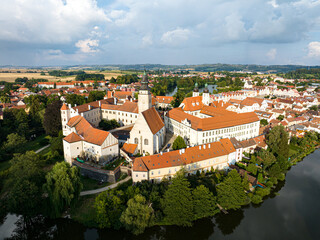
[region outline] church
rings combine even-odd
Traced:
[[[159,152],[164,144],[166,132],[164,122],[154,107],[152,107],[152,98],[148,84],[148,78],[145,72],[141,82],[141,87],[139,91],[138,99],[138,103],[134,102],[127,102],[122,105],[115,105],[112,99],[107,99],[93,102],[73,107],[63,104],[61,111],[61,115],[63,135],[66,136],[63,140],[65,160],[69,161],[83,153],[87,155],[95,157],[98,161],[107,162],[117,157],[119,152],[118,140],[109,132],[97,129],[99,122],[103,119],[115,119],[123,125],[133,124],[128,142],[136,146],[138,154],[153,154]]]
[[[128,143],[137,145],[138,153],[143,154],[150,154],[159,153],[161,149],[164,144],[166,131],[164,123],[162,119],[159,114],[153,106],[152,108],[152,98],[148,84],[148,78],[145,72],[141,82],[141,87],[139,91],[138,100],[138,104],[139,114],[135,124],[130,132],[130,138],[128,141]]]

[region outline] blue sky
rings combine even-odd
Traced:
[[[97,0],[10,0],[2,2],[0,10],[0,65],[64,65],[87,64],[142,64],[146,63],[177,64],[226,63],[249,64],[289,64],[320,65],[320,0],[315,0],[170,0]]]

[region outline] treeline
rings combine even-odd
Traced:
[[[34,89],[33,85],[37,84],[39,82],[48,82],[48,80],[47,79],[43,79],[41,78],[37,79],[31,78],[33,79],[28,79],[27,77],[23,77],[21,78],[17,78],[15,79],[15,83],[20,84],[24,84],[24,88],[25,87],[31,90],[32,89]]]
[[[85,74],[85,72],[81,70],[73,71],[56,70],[51,70],[53,71],[48,71],[48,74],[51,76],[61,77],[65,76],[69,76],[76,75]]]
[[[112,77],[110,80],[110,83],[123,84],[130,84],[136,82],[140,81],[139,80],[138,76],[136,75],[138,74],[127,74],[125,75],[121,75],[117,76],[117,78]]]
[[[214,216],[219,211],[217,204],[221,205],[225,210],[235,210],[250,203],[257,204],[261,203],[266,196],[270,194],[275,185],[280,181],[285,180],[285,174],[293,163],[289,160],[289,155],[288,133],[284,130],[283,126],[276,126],[267,135],[268,149],[259,151],[253,154],[249,160],[244,160],[236,165],[248,172],[241,176],[235,169],[228,172],[211,170],[206,172],[198,172],[194,175],[187,176],[186,172],[182,169],[170,180],[164,178],[160,183],[151,183],[147,181],[138,182],[134,185],[128,184],[121,185],[115,189],[109,190],[98,195],[95,201],[95,219],[91,219],[101,228],[112,228],[116,229],[125,228],[136,234],[142,233],[146,227],[157,225],[166,225],[191,226],[193,221],[201,218]],[[317,146],[320,142],[320,135],[315,133],[307,133],[306,140],[293,138],[294,143],[304,147]],[[261,186],[254,188],[250,188],[248,174],[255,177]]]
[[[106,92],[104,91],[90,91],[88,98],[85,97],[81,95],[75,94],[70,94],[66,95],[66,100],[67,104],[71,104],[73,106],[77,105],[81,105],[87,103],[104,99],[104,97],[106,94]]]
[[[76,76],[75,80],[78,81],[93,80],[95,80],[100,81],[105,80],[104,74],[94,74],[82,73],[84,74],[80,74]]]
[[[284,74],[279,74],[279,75],[289,79],[320,79],[320,69],[318,68],[314,68],[316,69],[298,69],[294,71],[289,72]]]

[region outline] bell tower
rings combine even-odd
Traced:
[[[142,77],[141,86],[138,97],[138,107],[139,113],[140,113],[151,108],[152,106],[152,99],[149,87],[148,86],[148,77],[145,71]]]
[[[199,96],[199,93],[198,84],[196,81],[195,86],[193,92],[193,97],[195,97]]]

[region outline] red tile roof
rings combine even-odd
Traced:
[[[182,107],[184,111],[194,111],[201,110],[203,107],[204,106],[202,102],[202,96],[196,96],[198,97],[193,97],[185,98],[181,104],[184,104],[184,106]]]
[[[154,107],[151,108],[143,112],[142,113],[142,114],[146,121],[152,133],[155,134],[164,127],[164,123],[159,114]]]
[[[108,136],[109,132],[97,129],[91,126],[91,125],[84,117],[80,116],[75,116],[68,121],[67,125],[71,127],[75,127],[77,134],[78,134],[84,138],[84,141],[95,144],[100,146],[105,140]]]
[[[256,114],[252,112],[246,113],[237,113],[225,111],[225,115],[218,116],[206,118],[200,118],[196,117],[184,112],[181,108],[174,108],[168,112],[167,116],[170,118],[180,122],[186,119],[191,122],[191,128],[202,131],[212,130],[240,125],[246,124],[254,122],[259,121],[259,119]]]
[[[79,142],[77,141],[82,141],[82,138],[78,135],[75,133],[73,132],[71,133],[62,140],[64,140],[70,143]]]
[[[135,151],[138,145],[136,144],[123,143],[125,144],[123,145],[122,150],[126,152],[126,153],[133,154],[134,154]]]
[[[135,159],[133,165],[133,171],[145,171],[155,169],[165,168],[169,167],[178,166],[194,163],[208,159],[217,157],[227,155],[232,151],[229,147],[232,144],[228,138],[229,143],[222,144],[220,140],[220,142],[215,142],[198,146],[187,148],[183,150],[179,150],[168,152],[163,153],[162,155],[160,154],[151,155]],[[224,147],[227,146],[228,150]]]

